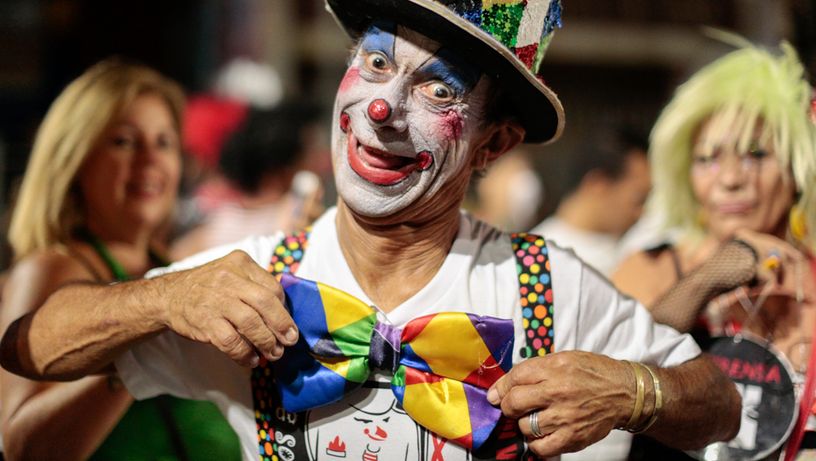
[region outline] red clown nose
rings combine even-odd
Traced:
[[[383,99],[379,98],[372,101],[368,107],[368,114],[372,121],[379,123],[383,123],[390,117],[392,109],[388,102]]]

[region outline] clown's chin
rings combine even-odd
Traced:
[[[382,187],[377,187],[373,184],[361,178],[349,169],[346,173],[348,180],[339,180],[337,184],[338,193],[343,203],[355,214],[367,221],[371,221],[389,217],[398,213],[411,205],[412,200],[408,199],[405,194],[395,195],[385,195]]]

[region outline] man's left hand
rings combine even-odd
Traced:
[[[529,448],[540,457],[556,456],[562,453],[578,451],[603,438],[613,429],[624,425],[631,415],[635,398],[634,373],[628,364],[600,355],[577,351],[566,351],[527,360],[515,366],[492,386],[488,393],[488,399],[492,404],[500,406],[504,415],[516,419],[523,434],[529,438]],[[540,438],[532,438],[529,414],[537,411]]]

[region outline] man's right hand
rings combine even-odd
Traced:
[[[153,279],[149,285],[154,288],[153,294],[161,307],[158,320],[166,327],[183,336],[199,342],[212,344],[242,366],[255,367],[259,362],[259,353],[271,361],[279,359],[283,354],[284,346],[294,345],[298,338],[297,328],[284,305],[284,292],[276,278],[257,264],[252,258],[242,251],[234,251],[226,256],[194,269],[172,273]]]

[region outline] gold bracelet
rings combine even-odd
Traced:
[[[628,431],[636,423],[641,419],[644,405],[645,384],[642,371],[634,362],[626,361],[632,368],[634,372],[636,380],[636,395],[635,402],[632,414],[625,426],[622,428]]]
[[[635,434],[642,433],[648,430],[656,421],[663,404],[663,397],[659,379],[654,371],[648,366],[644,364],[641,364],[648,372],[651,376],[653,382],[654,394],[654,406],[650,417],[643,427],[630,429],[629,432]]]

